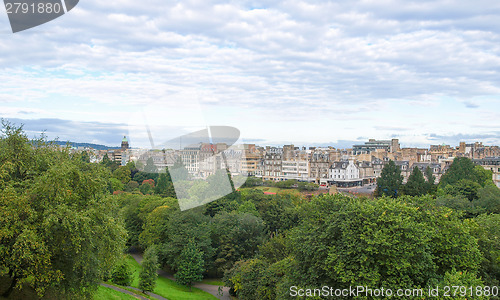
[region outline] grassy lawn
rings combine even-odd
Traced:
[[[162,277],[158,277],[157,283],[155,289],[153,293],[160,295],[170,300],[201,300],[218,299],[212,295],[197,288],[193,288],[189,292],[189,288],[179,284],[172,280]],[[133,281],[131,286],[138,288],[139,284],[139,275],[141,267],[135,260],[131,255],[126,255],[126,260],[130,267],[133,272]]]
[[[258,186],[256,187],[252,187],[247,189],[255,189],[262,190],[264,192],[276,193],[280,191],[282,189],[275,187]]]
[[[222,280],[214,279],[204,279],[202,282],[202,283],[210,285],[221,286],[225,286],[225,284]]]
[[[95,293],[94,298],[96,300],[129,300],[138,299],[130,295],[125,294],[103,286],[99,286],[98,291]]]

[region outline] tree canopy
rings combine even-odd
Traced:
[[[124,246],[125,233],[120,219],[116,217],[114,200],[106,197],[108,181],[110,173],[100,165],[85,163],[79,155],[72,155],[66,151],[60,151],[41,140],[30,141],[19,127],[4,123],[3,135],[0,139],[0,172],[2,180],[0,186],[0,258],[0,269],[5,269],[11,279],[11,286],[3,295],[8,296],[15,286],[21,288],[21,282],[27,278],[40,297],[50,288],[57,289],[62,295],[90,295],[113,267]]]

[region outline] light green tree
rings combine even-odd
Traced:
[[[11,280],[11,284],[3,296],[7,298],[15,287],[21,288],[21,282],[28,282],[42,297],[48,288],[60,294],[62,298],[89,296],[113,267],[124,247],[125,233],[121,220],[116,217],[115,200],[107,198],[107,182],[111,174],[100,165],[84,163],[79,157],[73,157],[65,151],[58,151],[41,140],[29,141],[20,128],[4,124],[4,134],[0,139],[0,166],[8,176],[3,176],[3,186],[0,195],[0,268],[6,271]]]
[[[193,240],[190,240],[182,251],[180,255],[178,266],[178,270],[175,275],[176,280],[180,283],[190,288],[191,289],[193,283],[197,281],[201,281],[203,279],[204,265],[203,254],[198,248]]]

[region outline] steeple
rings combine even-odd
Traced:
[[[130,148],[129,145],[128,140],[125,135],[122,140],[121,146],[121,150],[124,151]]]

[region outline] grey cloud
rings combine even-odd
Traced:
[[[175,1],[167,3],[157,0],[144,3],[129,0],[117,2],[88,0],[83,2],[67,15],[36,30],[20,35],[8,36],[0,50],[0,66],[15,68],[31,65],[59,68],[63,65],[96,72],[138,73],[164,78],[165,84],[174,87],[212,89],[216,97],[234,105],[268,105],[270,98],[277,110],[287,110],[291,104],[298,108],[309,107],[308,99],[315,99],[326,108],[334,108],[337,102],[356,104],[387,99],[406,99],[442,95],[463,98],[500,93],[498,84],[500,60],[499,35],[497,23],[500,7],[496,1],[465,3],[457,1],[431,1],[407,2],[385,1],[355,2],[289,1],[228,3],[224,1]],[[18,52],[25,47],[31,51]]]

